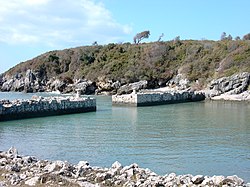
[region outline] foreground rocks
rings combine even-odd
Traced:
[[[56,161],[40,160],[32,156],[25,156],[19,155],[17,150],[12,147],[8,151],[0,152],[0,186],[68,186],[80,186],[84,187],[105,186],[113,186],[146,187],[150,186],[154,187],[173,186],[200,186],[198,187],[207,186],[242,186],[249,187],[250,184],[245,182],[240,178],[235,175],[226,177],[224,176],[212,176],[212,177],[200,175],[193,176],[189,174],[185,175],[176,175],[174,172],[163,176],[158,175],[148,169],[140,168],[137,164],[133,164],[124,167],[118,162],[113,163],[110,168],[91,167],[87,161],[81,161],[75,165],[71,164],[66,161]]]

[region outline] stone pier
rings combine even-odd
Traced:
[[[142,106],[149,106],[154,105],[171,104],[177,103],[188,102],[201,101],[205,99],[205,95],[201,93],[197,92],[189,91],[179,91],[159,92],[142,92],[138,93],[134,92],[130,94],[118,95],[113,95],[112,98],[112,103],[115,104],[121,105]]]
[[[12,101],[6,100],[0,100],[0,121],[14,120],[18,119],[49,116],[55,115],[59,115],[77,113],[96,111],[96,99],[90,98],[70,97],[64,98],[66,97],[45,97],[47,98],[39,97],[34,97],[29,100],[16,100]]]

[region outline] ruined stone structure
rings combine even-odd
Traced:
[[[131,94],[117,95],[113,95],[112,98],[112,103],[115,104],[126,104],[134,106],[145,106],[154,105],[169,104],[174,103],[191,102],[204,100],[205,98],[204,94],[196,92],[190,91],[179,91],[159,92],[155,92],[135,93],[135,91]]]
[[[96,111],[96,100],[92,98],[68,97],[69,98],[61,97],[49,97],[45,98],[41,97],[34,97],[29,100],[16,100],[12,101],[6,100],[0,100],[0,121],[13,120],[18,119],[38,117],[57,115],[77,113]]]

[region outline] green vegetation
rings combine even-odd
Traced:
[[[250,40],[231,40],[213,41],[205,40],[201,41],[187,40],[173,40],[175,41],[162,42],[144,43],[136,45],[128,43],[120,44],[97,45],[80,47],[58,51],[52,51],[41,55],[31,60],[21,63],[7,72],[7,74],[14,75],[17,73],[25,73],[27,69],[33,69],[39,74],[41,78],[46,78],[57,77],[70,80],[78,78],[85,78],[94,81],[105,78],[106,79],[118,80],[124,83],[133,82],[141,80],[147,80],[151,81],[158,80],[169,80],[176,74],[181,73],[185,75],[192,81],[198,80],[204,84],[212,79],[232,75],[232,74],[245,71],[250,72]]]

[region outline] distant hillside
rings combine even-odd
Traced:
[[[55,51],[50,51],[35,58],[19,64],[8,71],[4,74],[11,76],[19,74],[25,74],[27,69],[31,69],[44,79],[48,80],[53,77],[71,80],[82,78],[93,81],[97,81],[101,79],[120,81],[122,84],[134,82],[141,80],[156,81],[166,82],[174,76],[180,73],[186,76],[190,81],[194,81],[198,80],[205,85],[209,80],[225,76],[229,76],[235,73],[242,72],[250,72],[250,40],[230,41],[226,40],[222,41],[200,41],[186,40],[184,41],[175,41],[146,43],[135,45],[130,43],[87,46]]]

